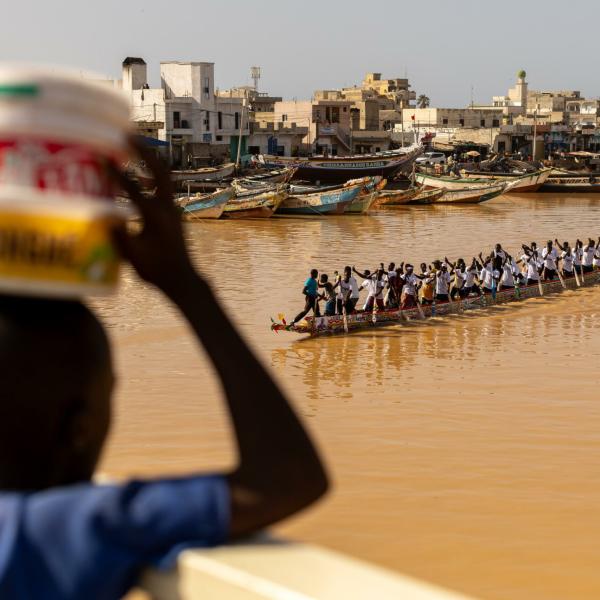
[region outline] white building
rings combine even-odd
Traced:
[[[130,94],[133,119],[139,130],[147,135],[154,130],[157,138],[168,143],[172,164],[176,167],[196,166],[207,163],[212,159],[225,159],[236,154],[243,109],[241,98],[218,98],[214,92],[214,62],[200,62],[165,61],[160,63],[161,88],[150,88],[147,79],[147,65],[143,59],[128,57],[123,62],[122,89]],[[246,145],[248,133],[248,121],[244,113],[242,136],[242,151]]]

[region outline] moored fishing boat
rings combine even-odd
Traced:
[[[544,168],[530,173],[504,173],[477,171],[467,171],[461,172],[462,177],[472,181],[483,182],[497,182],[502,181],[514,184],[505,193],[529,193],[538,191],[551,175],[551,169]]]
[[[291,180],[296,170],[294,167],[277,169],[248,175],[235,179],[233,183],[237,183],[241,187],[248,189],[266,184],[271,184],[286,183]]]
[[[372,176],[390,177],[398,172],[410,172],[414,161],[423,151],[421,147],[406,152],[400,150],[383,152],[367,155],[358,155],[342,157],[313,157],[305,159],[285,159],[280,157],[264,156],[265,163],[274,166],[293,166],[298,168],[293,178],[303,180],[325,182],[342,183],[350,179]]]
[[[375,312],[357,312],[346,316],[340,315],[317,317],[308,317],[293,326],[288,324],[282,316],[279,322],[272,322],[271,327],[272,331],[291,331],[297,333],[315,335],[339,333],[373,327],[379,325],[400,325],[409,320],[414,320],[422,318],[418,308],[407,310],[392,309]],[[421,307],[424,318],[441,317],[446,315],[460,313],[466,310],[480,309],[491,305],[515,302],[525,299],[540,296],[540,287],[537,283],[529,286],[521,286],[513,289],[499,290],[495,295],[475,296],[449,302],[437,302],[431,305],[425,305]],[[566,289],[576,290],[578,286],[575,277],[564,278],[564,288],[560,280],[544,282],[541,286],[544,295],[548,294],[559,293]],[[600,283],[600,271],[596,270],[592,273],[586,274],[585,281],[580,281],[581,287],[588,287]]]
[[[476,204],[488,201],[502,194],[509,187],[504,181],[491,186],[488,185],[480,187],[475,186],[471,188],[460,189],[456,190],[448,189],[444,189],[442,194],[434,199],[432,203]]]
[[[539,192],[576,193],[600,193],[600,174],[597,178],[594,174],[589,174],[562,172],[552,172],[546,181],[540,188]]]
[[[385,190],[379,191],[372,206],[376,208],[391,206],[397,206],[407,204],[419,194],[420,189],[416,187],[400,190]]]
[[[210,219],[217,219],[221,217],[226,204],[234,195],[233,187],[229,187],[210,194],[199,194],[191,196],[184,196],[176,199],[175,203],[182,211],[182,218],[185,220]]]
[[[477,187],[482,188],[487,186],[492,188],[506,181],[495,181],[492,179],[443,176],[430,175],[429,173],[417,172],[413,175],[416,183],[427,189],[461,190],[468,189],[472,189]],[[519,181],[510,181],[511,186],[516,185]]]
[[[345,207],[345,214],[364,214],[368,212],[380,191],[384,189],[387,183],[386,179],[377,176],[351,180],[344,185],[353,185],[359,183],[363,186],[360,192],[350,204]]]
[[[218,181],[233,174],[235,167],[235,163],[231,162],[215,167],[207,167],[195,169],[181,170],[173,170],[171,174],[172,181],[176,183],[190,181]]]
[[[255,218],[268,218],[272,216],[279,207],[281,203],[287,196],[287,190],[279,190],[264,193],[260,193],[250,196],[244,196],[240,198],[234,198],[226,203],[223,213],[223,217],[236,219]]]
[[[443,189],[419,189],[417,195],[412,198],[407,204],[414,205],[423,205],[435,203],[435,201],[443,195],[444,191]]]
[[[343,214],[345,209],[358,195],[363,188],[363,184],[355,184],[355,185],[317,192],[311,193],[306,193],[288,196],[281,204],[277,211],[277,214],[308,215]]]

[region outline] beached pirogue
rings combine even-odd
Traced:
[[[504,304],[542,295],[562,292],[565,289],[574,289],[591,286],[600,282],[600,270],[585,274],[583,279],[580,275],[541,283],[501,290],[494,294],[474,296],[459,300],[434,303],[430,305],[424,305],[407,310],[401,310],[397,308],[371,311],[358,311],[351,314],[316,317],[308,317],[294,325],[287,324],[284,315],[279,315],[279,323],[272,320],[271,329],[276,332],[287,331],[314,336],[325,334],[347,333],[351,331],[379,326],[403,324],[408,321],[461,313],[467,310],[479,309],[498,304]]]

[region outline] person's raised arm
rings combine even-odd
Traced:
[[[238,465],[228,476],[231,502],[230,536],[234,538],[257,531],[306,507],[324,494],[328,486],[327,476],[317,452],[302,424],[278,387],[242,339],[222,309],[206,281],[194,270],[185,246],[180,216],[173,203],[171,183],[169,173],[150,152],[136,145],[136,150],[146,162],[155,177],[156,191],[153,197],[144,197],[135,183],[116,168],[112,169],[116,178],[140,211],[143,221],[141,232],[135,235],[122,228],[115,230],[115,239],[123,255],[133,266],[141,277],[161,290],[183,313],[210,357],[224,390],[238,448]]]
[[[356,270],[355,266],[352,266],[352,270],[355,274],[364,279],[367,279],[369,276],[365,273],[360,273],[360,272]]]

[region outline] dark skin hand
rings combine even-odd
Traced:
[[[230,536],[234,538],[255,532],[304,508],[322,496],[328,488],[327,476],[316,450],[304,428],[280,390],[233,327],[207,283],[195,270],[186,249],[180,216],[173,203],[172,186],[169,173],[150,151],[132,142],[134,152],[145,161],[154,177],[156,190],[153,196],[145,197],[137,185],[113,165],[111,170],[116,181],[127,193],[144,218],[141,233],[131,235],[124,226],[115,231],[115,240],[122,254],[132,265],[141,277],[161,290],[183,313],[211,360],[223,387],[238,447],[238,466],[228,475],[231,503]]]

